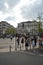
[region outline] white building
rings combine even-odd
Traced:
[[[26,32],[30,33],[28,32],[33,33],[38,33],[38,22],[34,21],[28,21],[24,22],[18,23],[18,33],[28,33]]]

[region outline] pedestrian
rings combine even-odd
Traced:
[[[25,43],[26,50],[28,50],[28,38],[27,40],[26,38]]]
[[[30,37],[29,42],[30,49],[31,51],[31,46],[32,42]]]
[[[43,47],[43,38],[42,40],[42,49]]]
[[[35,44],[34,39],[32,39],[32,45],[34,51]]]
[[[36,47],[36,40],[37,42],[36,36],[34,36],[34,41]]]
[[[22,48],[24,43],[24,38],[22,37],[21,41],[22,45]]]
[[[36,51],[40,50],[39,49],[39,39],[37,39],[36,46]]]
[[[12,36],[10,38],[12,41]]]
[[[20,41],[18,36],[17,41],[19,47],[19,41]]]
[[[21,50],[21,44],[20,46],[20,52]]]
[[[10,54],[11,52],[11,48],[12,48],[10,44],[9,48]]]
[[[40,37],[39,42],[40,48],[42,45],[42,41]]]

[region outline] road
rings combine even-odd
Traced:
[[[18,51],[20,52],[17,51],[15,52],[8,53],[10,52],[2,53],[0,53],[0,65],[43,65],[43,56],[33,55],[26,53],[22,52]]]

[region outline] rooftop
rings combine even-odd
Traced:
[[[25,21],[20,23],[28,23],[37,22],[38,24],[38,22],[34,20],[35,21]]]

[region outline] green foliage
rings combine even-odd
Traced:
[[[38,32],[42,32],[42,26],[41,28],[42,24],[40,21],[38,24]]]
[[[13,28],[8,28],[6,31],[7,34],[16,34],[16,30]]]

